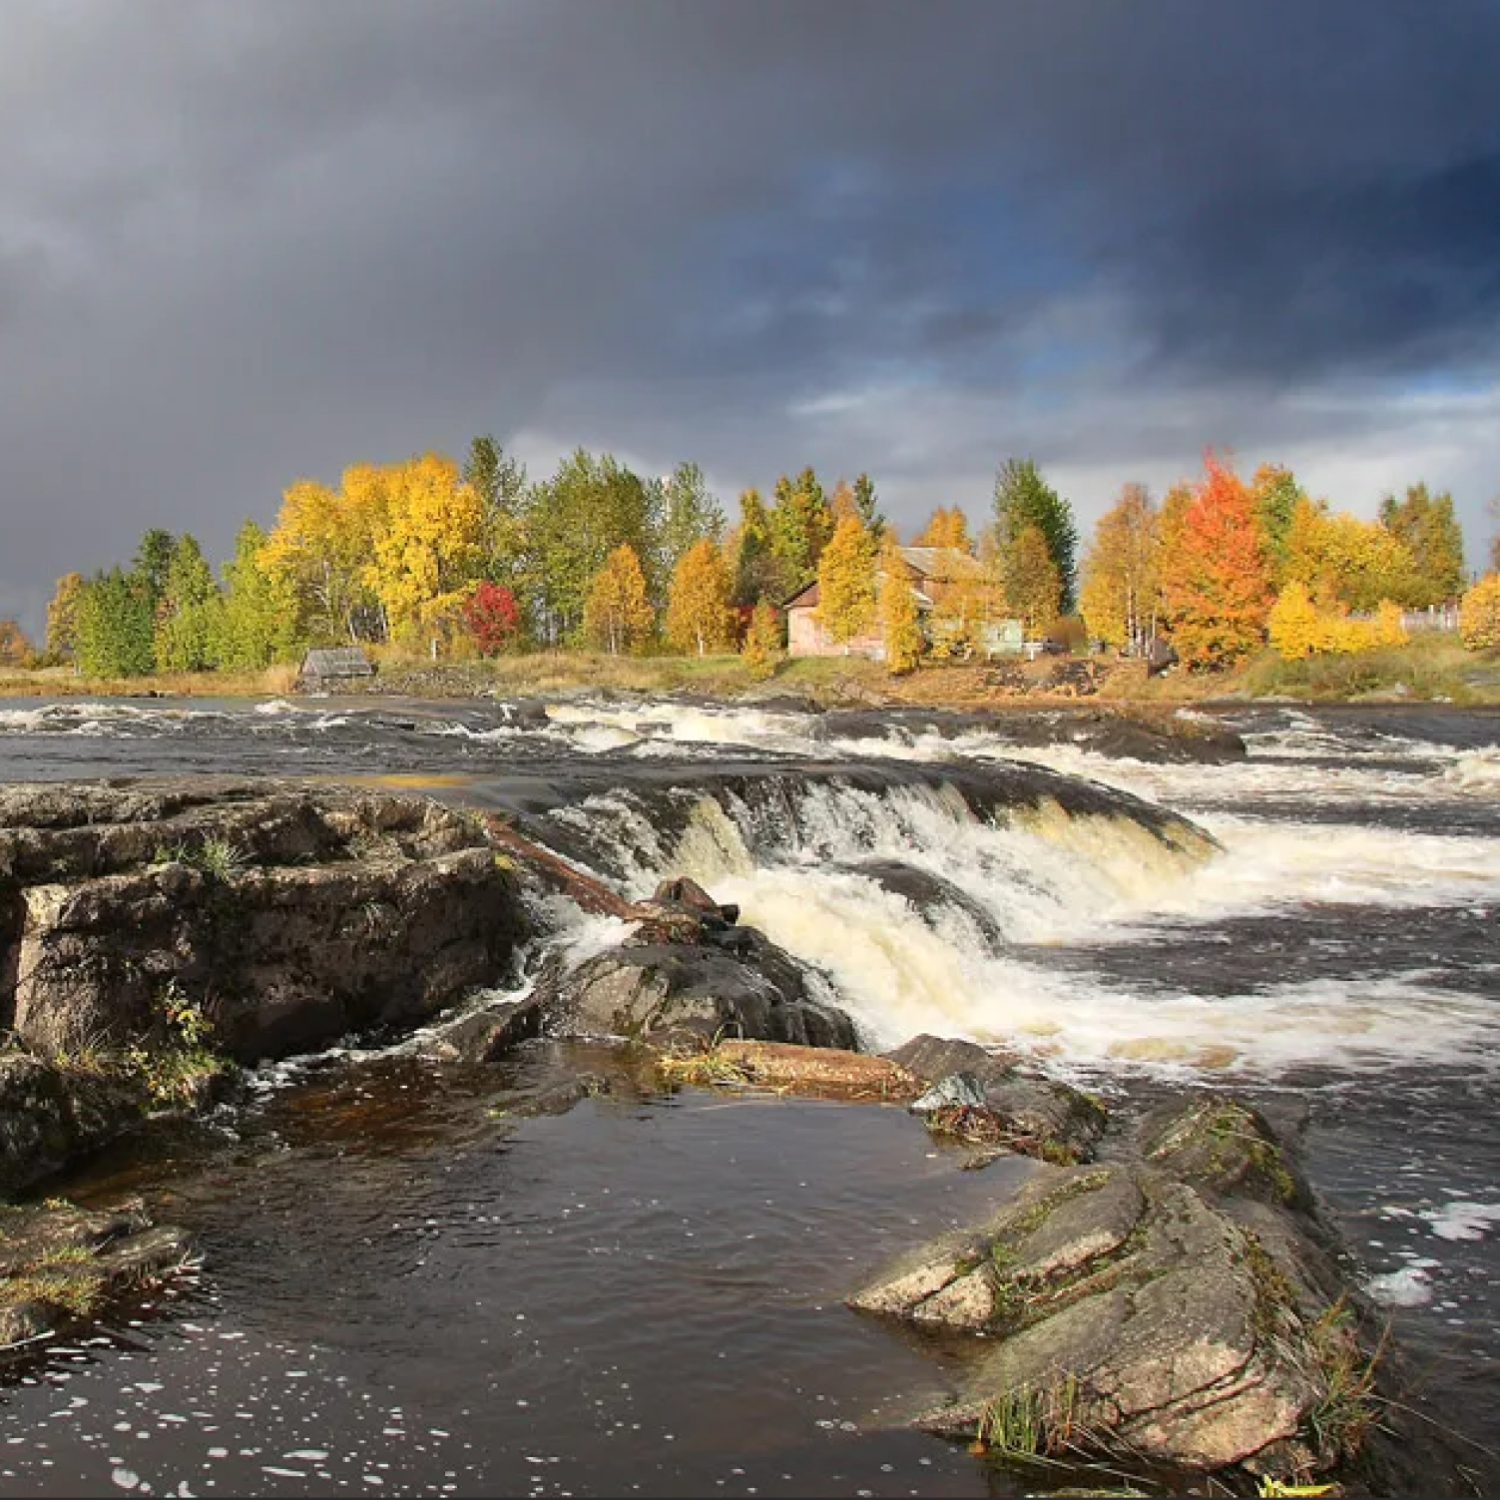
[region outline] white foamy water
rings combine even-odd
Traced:
[[[992,823],[975,816],[956,793],[929,785],[866,792],[835,783],[804,784],[769,838],[763,809],[700,798],[681,836],[669,840],[627,793],[597,797],[557,817],[605,838],[624,861],[630,895],[645,895],[663,874],[688,873],[786,949],[830,975],[844,1004],[876,1045],[893,1045],[922,1031],[1029,1049],[1063,1067],[1239,1070],[1270,1077],[1302,1064],[1359,1071],[1461,1060],[1487,1069],[1500,1018],[1490,1000],[1452,989],[1424,964],[1373,977],[1328,977],[1203,994],[1130,983],[1048,965],[1049,946],[1131,947],[1164,942],[1162,922],[1179,932],[1210,931],[1229,919],[1303,914],[1310,907],[1400,914],[1431,906],[1466,905],[1482,917],[1500,897],[1500,840],[1409,833],[1375,826],[1301,826],[1224,816],[1201,820],[1224,847],[1204,858],[1170,848],[1124,816],[1074,818],[1049,810]],[[892,866],[928,877],[920,902],[889,887]]]

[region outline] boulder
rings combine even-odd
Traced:
[[[850,1299],[855,1308],[907,1320],[922,1328],[983,1336],[972,1345],[954,1403],[920,1420],[929,1430],[1008,1445],[1028,1423],[1040,1451],[1076,1450],[1133,1462],[1209,1471],[1245,1463],[1285,1474],[1307,1465],[1325,1470],[1348,1456],[1339,1446],[1346,1438],[1317,1420],[1330,1399],[1335,1359],[1358,1362],[1353,1329],[1301,1279],[1301,1272],[1190,1186],[1142,1164],[1119,1162],[1089,1167],[1041,1168],[1017,1195],[977,1231],[949,1237],[910,1258]]]
[[[315,1048],[353,1030],[425,1019],[472,987],[495,982],[528,929],[511,863],[495,855],[482,822],[424,799],[337,787],[205,779],[0,789],[0,1017],[25,1047],[54,1056],[174,1044],[186,1017],[202,1042],[243,1063]]]
[[[559,1036],[611,1036],[641,1039],[687,1034],[703,1039],[726,1037],[858,1050],[855,1025],[843,1011],[811,994],[803,965],[755,929],[737,925],[738,909],[719,905],[691,880],[664,881],[653,898],[630,909],[635,926],[620,947],[594,956],[570,971],[553,962],[537,985],[549,1033]]]
[[[904,1256],[848,1301],[858,1310],[901,1321],[938,1343],[959,1370],[953,1400],[916,1420],[928,1430],[973,1441],[1003,1461],[1041,1457],[1108,1462],[1161,1483],[1161,1469],[1218,1473],[1228,1493],[1277,1492],[1274,1485],[1355,1482],[1361,1493],[1468,1493],[1458,1457],[1429,1430],[1403,1420],[1399,1370],[1382,1318],[1347,1280],[1347,1257],[1316,1210],[1297,1165],[1260,1113],[1224,1096],[1195,1095],[1165,1102],[1108,1142],[1113,1159],[1085,1166],[1042,1166],[985,1220]],[[911,1051],[931,1062],[960,1056],[922,1038]]]
[[[113,1075],[61,1070],[25,1053],[0,1054],[0,1194],[10,1194],[30,1186],[119,1135],[142,1116],[147,1090],[137,1080]]]
[[[555,1035],[612,1036],[640,1039],[687,1033],[710,1039],[718,1035],[858,1050],[854,1024],[845,1013],[810,996],[797,962],[757,931],[740,928],[733,948],[683,942],[625,946],[594,956],[572,971],[549,973],[541,985],[549,1032]]]
[[[1066,1164],[1090,1160],[1107,1121],[1106,1111],[1096,1100],[1068,1085],[1027,1071],[1015,1057],[990,1052],[974,1043],[922,1034],[884,1055],[932,1086],[957,1075],[971,1079],[980,1092],[978,1102],[987,1116],[981,1129],[971,1115],[958,1113],[976,1108],[976,1100],[965,1094],[966,1102],[938,1101],[945,1106],[925,1112],[930,1128]]]

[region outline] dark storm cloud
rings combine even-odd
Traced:
[[[935,495],[981,508],[986,470],[1015,448],[1079,472],[1190,461],[1203,442],[1360,446],[1376,430],[1410,432],[1409,459],[1453,453],[1444,483],[1481,473],[1460,437],[1479,419],[1403,404],[1409,388],[1488,389],[1500,333],[1500,113],[1492,104],[1500,12],[1481,5],[903,4],[771,0],[490,3],[37,4],[6,8],[0,61],[0,614],[24,607],[33,626],[56,573],[127,557],[146,525],[194,530],[221,557],[240,516],[269,520],[289,479],[495,432],[531,445],[610,445],[652,468],[694,455],[725,485],[760,482],[807,461],[881,476],[900,511]]]

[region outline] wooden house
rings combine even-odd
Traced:
[[[969,554],[950,548],[900,547],[900,554],[913,589],[924,632],[931,641],[935,616],[941,616],[943,604],[965,589],[982,586],[986,578],[981,564]],[[789,656],[861,655],[880,661],[885,655],[878,619],[862,634],[846,642],[834,642],[818,617],[819,589],[816,579],[785,602]],[[1020,621],[997,618],[982,622],[980,629],[985,654],[994,655],[1021,650],[1022,632]]]
[[[317,648],[308,650],[301,665],[295,686],[298,692],[336,692],[375,674],[376,668],[362,649],[356,646],[335,648]]]

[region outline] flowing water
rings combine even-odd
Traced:
[[[1355,1273],[1386,1306],[1428,1407],[1480,1446],[1499,1448],[1500,1140],[1493,1129],[1500,1004],[1500,715],[1431,706],[1310,710],[1269,704],[1213,712],[1250,744],[1248,759],[1220,766],[1104,758],[1064,712],[1041,747],[1030,720],[907,713],[845,715],[577,697],[546,704],[337,701],[0,703],[0,781],[216,771],[374,778],[513,813],[530,833],[631,896],[687,872],[810,965],[875,1048],[927,1031],[1005,1044],[1129,1107],[1182,1083],[1233,1090],[1304,1126],[1309,1172],[1353,1251]],[[518,1116],[529,1064],[460,1076],[425,1057],[422,1037],[379,1054],[340,1048],[312,1064],[266,1071],[254,1107],[101,1164],[74,1190],[101,1198],[133,1187],[199,1234],[207,1257],[198,1285],[34,1369],[0,1397],[0,1492],[31,1493],[1021,1494],[957,1449],[901,1430],[902,1419],[944,1394],[943,1362],[842,1309],[840,1298],[892,1253],[980,1210],[1028,1168],[1022,1162],[962,1173],[900,1110],[682,1095],[586,1101],[562,1117]],[[548,941],[584,954],[619,940],[620,925],[553,903]]]

